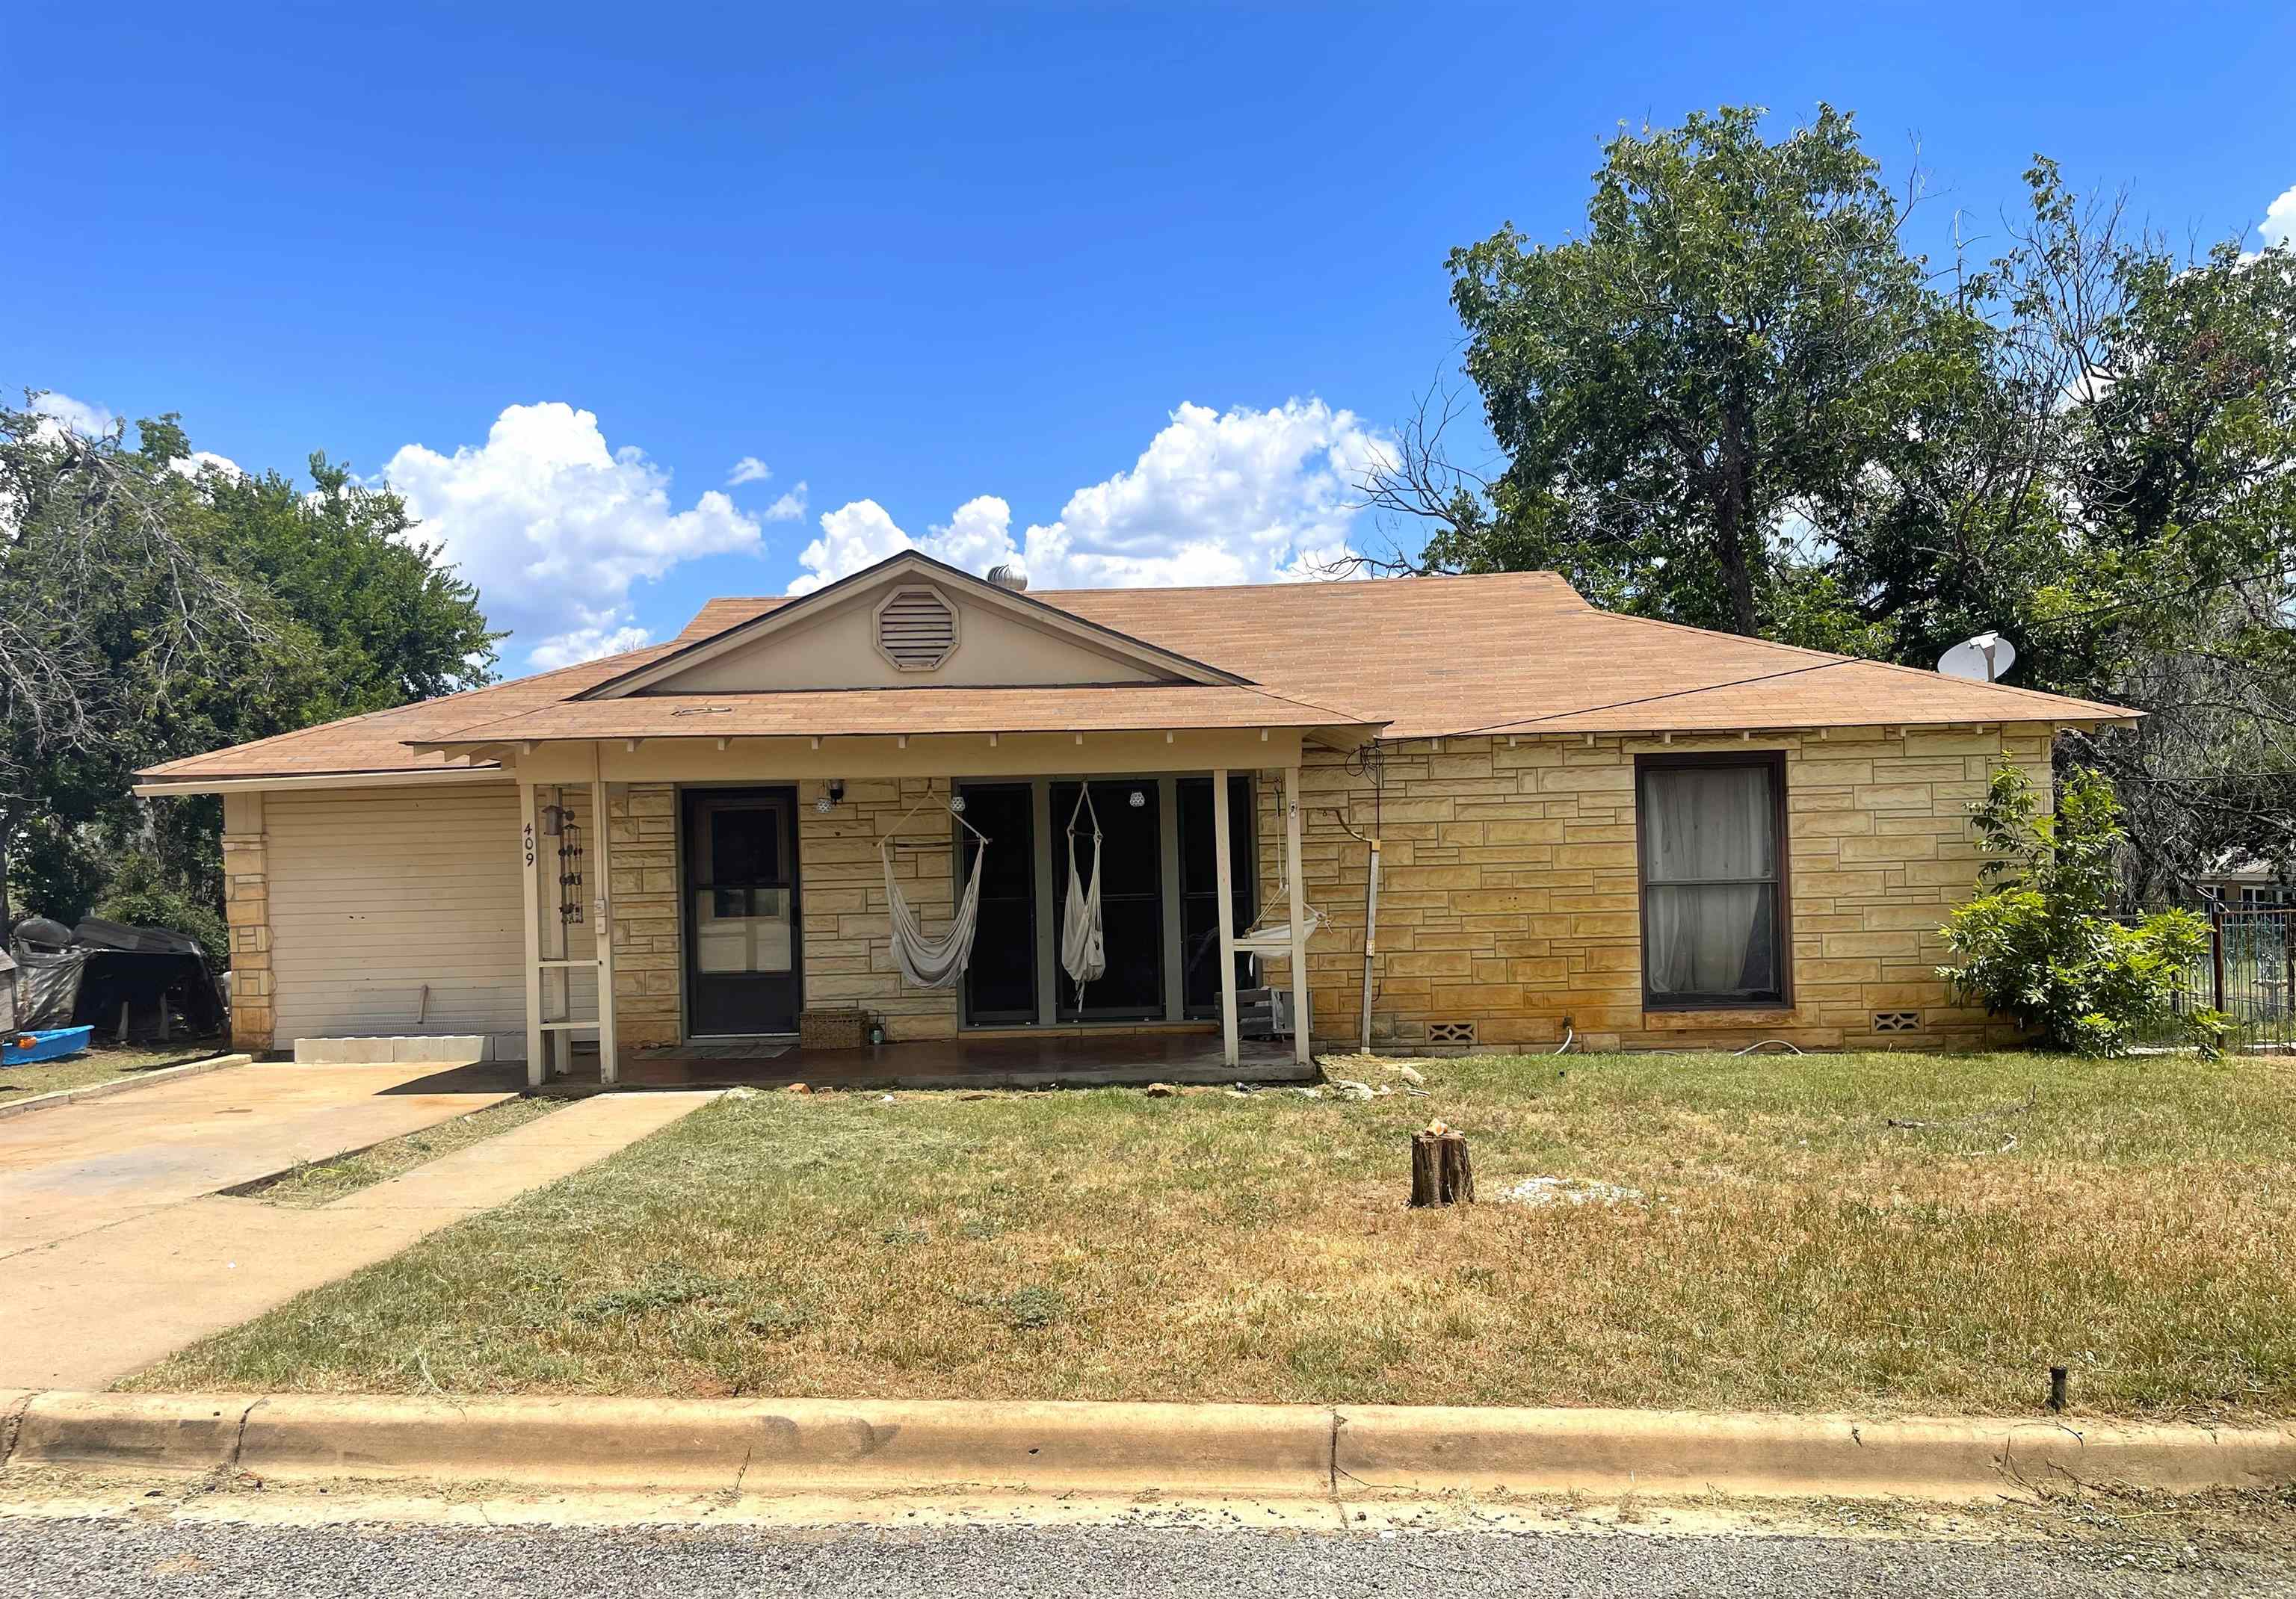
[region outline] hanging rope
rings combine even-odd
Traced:
[[[951,808],[949,814],[979,841],[973,865],[957,905],[950,929],[939,938],[930,936],[902,893],[895,871],[892,845],[903,827],[931,800],[914,808],[879,841],[894,953],[906,983],[925,988],[953,988],[967,968],[978,926],[978,910],[988,839]]]
[[[1061,938],[1062,965],[1076,986],[1076,1009],[1082,1012],[1086,985],[1104,974],[1106,963],[1102,913],[1102,836],[1088,783],[1080,783],[1078,799],[1067,827],[1069,866],[1068,890],[1063,908]],[[1088,812],[1091,817],[1092,871],[1088,887],[1080,881],[1077,857],[1078,817]]]

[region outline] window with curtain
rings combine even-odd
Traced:
[[[1638,831],[1640,841],[1645,996],[1654,1004],[1688,1006],[1783,1001],[1784,965],[1781,828],[1783,769],[1776,758],[1730,762],[1645,758],[1638,770]]]

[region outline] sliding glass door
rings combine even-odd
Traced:
[[[963,789],[968,827],[958,826],[960,886],[968,880],[982,848],[972,828],[989,838],[972,959],[964,979],[965,1022],[973,1026],[1029,1025],[1037,1021],[1036,877],[1033,786],[1028,783],[967,785]]]
[[[1091,882],[1095,819],[1101,835],[1099,888],[1106,964],[1103,976],[1081,987],[1063,971],[1058,974],[1059,1021],[1158,1020],[1165,1016],[1160,784],[1154,779],[1092,781],[1090,809],[1079,809],[1080,783],[1055,782],[1051,788],[1051,813],[1054,820],[1055,927],[1063,926],[1070,886],[1069,828],[1077,830],[1073,850],[1080,883]]]
[[[966,820],[992,839],[983,877],[978,935],[964,988],[964,1025],[988,1028],[1065,1023],[1201,1020],[1218,1014],[1218,900],[1211,783],[1209,775],[1090,779],[1090,807],[1079,808],[1084,780],[1051,778],[961,784]],[[1060,964],[1060,936],[1070,889],[1069,830],[1072,817],[1078,831],[1075,860],[1080,881],[1092,877],[1095,822],[1100,830],[1100,913],[1106,966],[1101,976],[1079,988]],[[1258,906],[1251,777],[1230,775],[1233,903],[1237,931],[1250,926]],[[977,846],[959,829],[959,892],[976,859]],[[1250,957],[1237,957],[1238,987],[1250,981]]]

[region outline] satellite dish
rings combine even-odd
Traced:
[[[2018,655],[2013,644],[1996,632],[1986,632],[1949,648],[1939,659],[1937,669],[1944,675],[1973,681],[1988,683],[1998,681],[2013,666]]]

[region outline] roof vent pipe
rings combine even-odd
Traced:
[[[1025,571],[1013,563],[1003,563],[992,568],[987,574],[987,581],[993,585],[1018,593],[1027,591],[1029,580]]]

